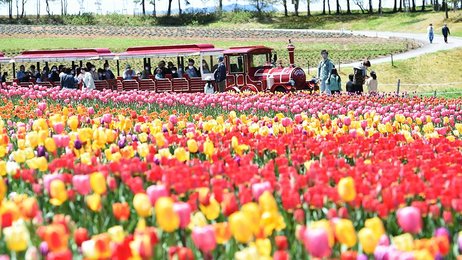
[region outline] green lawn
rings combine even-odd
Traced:
[[[452,36],[462,36],[462,11],[449,11],[449,19],[444,19],[444,12],[436,12],[432,11],[409,13],[383,13],[382,15],[374,14],[365,14],[357,13],[349,15],[345,14],[339,15],[324,15],[316,14],[310,17],[306,17],[306,14],[301,13],[299,17],[291,16],[285,17],[280,14],[274,15],[270,20],[260,21],[257,19],[249,20],[245,27],[252,28],[268,28],[291,29],[327,29],[338,30],[342,29],[357,30],[397,31],[406,32],[420,32],[425,33],[427,27],[431,22],[438,29],[445,23],[447,23],[452,32]],[[232,27],[236,25],[229,20],[221,20],[210,24],[209,27]]]
[[[398,79],[400,79],[401,83],[400,91],[424,93],[431,95],[436,91],[438,95],[444,94],[446,96],[462,96],[462,94],[450,93],[445,94],[444,92],[462,92],[462,48],[449,51],[443,51],[414,58],[408,60],[398,61],[394,63],[394,67],[389,63],[372,66],[370,70],[376,71],[378,77],[379,87],[379,91],[396,91]],[[352,70],[348,68],[341,69],[342,79],[347,79],[348,75]]]

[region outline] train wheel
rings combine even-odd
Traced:
[[[256,93],[258,92],[258,90],[255,86],[251,85],[248,85],[241,88],[241,90],[242,92],[247,91],[253,92]]]
[[[275,88],[274,92],[277,93],[287,93],[287,89],[281,86],[279,86]]]

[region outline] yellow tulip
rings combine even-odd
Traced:
[[[375,217],[373,218],[367,219],[365,222],[365,227],[370,229],[373,231],[374,235],[374,237],[378,240],[385,234],[385,230],[381,219],[377,217]]]
[[[140,156],[144,158],[149,154],[149,147],[147,143],[143,143],[141,144],[137,147],[137,151]]]
[[[403,251],[412,251],[414,248],[414,241],[412,235],[408,233],[406,233],[392,238],[393,245],[395,245],[398,250]]]
[[[180,223],[180,219],[178,215],[174,210],[173,208],[173,204],[174,204],[172,199],[168,197],[160,197],[156,202],[155,207],[155,211],[158,224],[161,229],[167,232],[172,232],[178,229]]]
[[[55,143],[53,138],[47,137],[45,140],[44,145],[45,143],[45,147],[47,151],[52,153],[56,151],[56,143]]]
[[[68,195],[67,190],[65,184],[62,180],[58,179],[54,179],[50,184],[50,194],[51,200],[50,198],[50,203],[56,206],[59,206],[64,203],[68,199]]]
[[[338,193],[341,199],[346,202],[350,202],[354,200],[356,196],[355,183],[353,178],[351,177],[345,177],[340,180],[337,187]]]
[[[123,242],[125,237],[125,234],[122,226],[114,226],[108,229],[108,233],[112,241],[119,244]]]
[[[166,142],[165,138],[162,132],[160,132],[155,135],[156,144],[158,148],[164,146]]]
[[[209,204],[207,205],[206,206],[201,204],[200,206],[200,210],[203,212],[207,219],[212,220],[214,220],[219,217],[220,211],[220,205],[213,196],[212,196],[209,201]]]
[[[234,149],[236,149],[238,146],[239,145],[238,140],[236,136],[233,136],[231,142],[231,147]]]
[[[96,212],[96,211],[100,211],[102,206],[101,201],[101,197],[100,195],[95,193],[96,194],[88,195],[86,198],[86,202],[89,209]]]
[[[138,140],[142,143],[148,142],[147,141],[148,135],[145,133],[142,133],[138,134]]]
[[[44,172],[48,170],[48,163],[45,157],[41,156],[43,157],[37,157],[36,160],[39,171]]]
[[[247,215],[242,212],[235,212],[229,217],[229,221],[231,232],[236,240],[239,242],[243,243],[247,243],[252,239],[253,235],[252,230],[254,227],[251,220]]]
[[[349,247],[353,247],[357,242],[357,239],[355,231],[353,224],[351,220],[345,219],[340,219],[335,225],[335,234],[339,242]]]
[[[174,155],[178,161],[183,162],[189,160],[189,155],[184,148],[180,147],[179,147],[175,149],[174,154]]]
[[[254,234],[258,234],[260,232],[260,228],[259,226],[260,222],[261,214],[259,206],[255,203],[251,202],[246,204],[241,207],[241,211],[246,217],[251,224],[251,230]]]
[[[67,123],[69,127],[72,131],[76,131],[79,123],[78,118],[77,116],[72,116],[68,119]]]
[[[214,154],[214,146],[213,142],[211,142],[208,138],[204,143],[203,147],[204,153],[205,154],[210,157]]]
[[[0,179],[0,205],[1,203],[5,197],[8,187],[6,186],[5,182],[1,176]]]
[[[95,193],[100,194],[100,195],[105,193],[107,189],[106,182],[106,180],[103,174],[99,172],[95,172],[90,175],[90,185],[92,189]]]
[[[273,196],[269,191],[265,191],[258,199],[260,207],[261,208],[263,212],[277,212],[278,210],[277,203]]]
[[[83,164],[90,165],[92,164],[91,158],[91,154],[87,152],[80,154],[80,159]]]
[[[284,219],[279,213],[274,211],[270,212],[267,211],[262,214],[260,221],[260,225],[263,229],[265,237],[266,236],[270,236],[273,232],[275,230],[280,231],[286,227]]]
[[[266,238],[267,239],[257,239],[255,243],[257,248],[257,250],[260,256],[265,256],[269,257],[271,254],[271,242],[270,240]]]
[[[21,151],[16,151],[12,153],[13,157],[13,158],[17,163],[21,163],[25,162],[26,158],[26,156],[25,152]]]
[[[207,225],[207,220],[203,213],[199,211],[193,214],[192,213],[190,224],[189,222],[188,228],[191,230],[195,228],[196,227],[203,227]]]
[[[4,241],[6,242],[7,246],[10,251],[18,252],[26,250],[28,246],[29,238],[29,232],[27,228],[24,223],[25,222],[20,221],[13,223],[13,226],[7,227],[3,229],[4,237]]]
[[[4,157],[5,156],[7,152],[7,148],[3,145],[0,145],[0,158]]]
[[[143,193],[139,193],[135,195],[133,201],[133,205],[137,213],[140,217],[147,217],[151,215],[152,213],[152,206],[149,198],[147,194]]]
[[[26,139],[29,146],[29,147],[33,148],[37,147],[39,139],[37,132],[33,131],[35,132],[30,132],[26,135]]]
[[[198,146],[197,142],[193,139],[189,139],[187,142],[187,146],[190,153],[196,153],[198,150]]]
[[[361,243],[362,248],[365,253],[369,254],[373,253],[378,243],[378,241],[375,237],[374,232],[369,228],[364,228],[360,230],[358,234],[360,245]]]
[[[5,161],[1,160],[0,161],[0,176],[5,176],[7,174],[7,170],[6,165],[7,165]]]

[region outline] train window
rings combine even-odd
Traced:
[[[262,67],[266,65],[266,67],[269,63],[268,59],[268,55],[266,54],[254,54],[256,55],[252,55],[250,59],[251,59],[251,67]]]
[[[243,60],[243,56],[229,56],[230,72],[233,73],[243,73],[244,71]]]

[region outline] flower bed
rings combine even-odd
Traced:
[[[367,97],[322,97],[299,93],[292,95],[248,94],[172,94],[62,91],[36,86],[33,90],[3,87],[0,91],[2,105],[0,127],[0,222],[1,226],[0,253],[21,259],[69,259],[80,255],[89,259],[305,259],[309,256],[348,259],[440,259],[455,259],[462,242],[459,236],[462,207],[461,100],[389,96]]]

